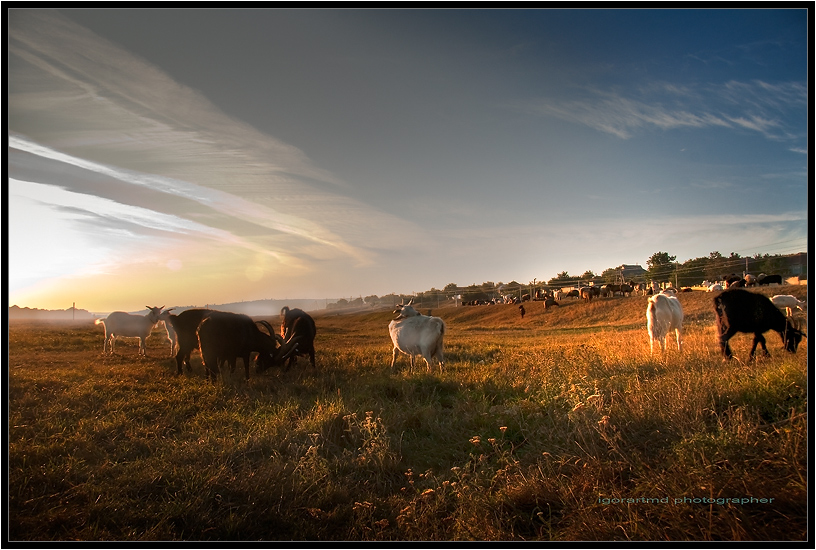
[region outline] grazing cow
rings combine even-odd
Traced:
[[[594,295],[594,290],[590,287],[584,287],[580,289],[580,297],[587,303],[591,301]]]
[[[713,298],[719,343],[724,359],[730,359],[733,355],[728,341],[736,332],[753,333],[754,337],[749,359],[753,359],[757,346],[761,345],[764,355],[769,356],[763,333],[773,330],[779,333],[787,352],[795,353],[802,338],[807,336],[796,328],[794,320],[785,316],[770,299],[763,295],[742,289],[738,288],[725,290]]]
[[[576,289],[572,289],[564,295],[566,296],[564,297],[570,297],[578,299],[580,296],[579,291]]]
[[[654,354],[654,343],[658,342],[663,352],[665,352],[671,332],[675,332],[678,351],[682,351],[682,343],[681,334],[684,314],[679,300],[675,297],[660,293],[652,296],[648,300],[646,315],[647,319],[647,327],[650,343],[650,351]]]

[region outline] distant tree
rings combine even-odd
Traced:
[[[706,271],[707,266],[710,260],[706,257],[701,257],[688,260],[681,265],[678,270],[678,282],[680,286],[691,286],[700,284],[703,280],[707,278]]]
[[[596,278],[596,275],[590,270],[586,270],[582,276],[581,274],[581,279],[587,281],[592,280]]]
[[[449,284],[445,285],[444,290],[447,292],[457,292],[459,287],[456,283],[447,283]]]
[[[473,284],[463,289],[462,293],[462,300],[466,302],[474,301],[479,300],[486,301],[491,298],[477,285]]]
[[[619,268],[609,268],[604,270],[601,275],[601,278],[604,283],[614,283],[618,277],[620,272]]]
[[[665,252],[657,252],[650,257],[647,261],[648,271],[651,279],[660,282],[670,281],[675,270],[675,266],[674,262],[677,256],[672,256]]]
[[[767,275],[776,274],[788,275],[788,270],[787,265],[783,258],[777,255],[769,257],[765,257],[759,265],[757,274],[761,272]]]
[[[712,251],[708,257],[708,261],[704,270],[705,278],[710,281],[717,281],[722,279],[730,270],[726,267],[727,259],[723,257],[721,253],[717,251]]]
[[[364,298],[364,302],[372,306],[377,305],[379,302],[379,298],[375,295],[371,295]]]

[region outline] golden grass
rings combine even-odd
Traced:
[[[193,374],[178,376],[160,330],[148,339],[148,358],[137,357],[137,340],[118,342],[116,356],[101,356],[102,330],[89,324],[10,323],[9,333],[9,538],[16,540],[802,540],[806,539],[807,339],[796,356],[785,353],[776,334],[767,335],[772,358],[744,364],[752,337],[740,334],[731,341],[738,359],[724,364],[715,341],[709,293],[680,295],[686,314],[685,350],[651,356],[645,328],[645,297],[570,303],[545,311],[542,303],[530,303],[523,321],[515,306],[478,306],[433,310],[447,321],[445,372],[409,371],[407,357],[399,358],[397,373],[390,372],[391,344],[386,331],[391,312],[317,316],[317,370],[301,359],[296,369],[243,379],[242,368],[213,384],[206,381],[196,353]],[[806,295],[799,286],[761,292]]]

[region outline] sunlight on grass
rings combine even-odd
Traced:
[[[244,381],[241,367],[212,384],[204,379],[200,358],[194,353],[194,373],[178,376],[159,332],[148,338],[148,358],[137,357],[135,344],[121,344],[115,356],[101,356],[101,334],[94,327],[81,325],[55,330],[34,324],[10,325],[9,486],[10,538],[18,540],[800,540],[806,536],[807,346],[791,356],[768,334],[772,357],[749,363],[721,360],[710,321],[709,295],[682,296],[688,317],[682,354],[670,346],[666,353],[650,354],[641,297],[596,302],[593,320],[578,302],[552,313],[531,303],[522,328],[514,308],[461,308],[437,311],[448,324],[445,372],[427,371],[423,362],[411,373],[405,357],[392,373],[386,314],[334,317],[318,318],[318,368],[302,360],[289,371],[273,371]],[[733,344],[738,357],[746,357],[751,337],[736,337]],[[718,498],[765,498],[766,502],[716,504]]]

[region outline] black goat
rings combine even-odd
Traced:
[[[272,366],[283,364],[284,360],[297,350],[298,340],[290,338],[286,343],[277,335],[267,321],[259,321],[269,330],[270,334],[263,333],[248,315],[226,312],[217,312],[212,313],[203,320],[198,328],[198,340],[203,360],[209,376],[215,381],[223,363],[228,363],[233,373],[239,356],[244,363],[246,380],[249,380],[249,367],[251,353],[258,352],[257,371],[261,372]]]
[[[298,308],[292,309],[285,305],[281,310],[281,325],[280,332],[283,339],[287,341],[293,337],[298,338],[298,351],[290,357],[286,367],[287,371],[296,361],[298,355],[309,355],[311,365],[315,368],[315,356],[314,341],[316,334],[316,326],[314,320],[309,314]]]
[[[758,283],[760,286],[767,285],[774,283],[781,285],[782,283],[782,276],[778,274],[774,275],[767,275],[763,277],[758,279]]]
[[[193,350],[199,347],[197,330],[202,321],[211,314],[214,310],[199,308],[195,308],[186,310],[178,314],[169,314],[169,320],[176,334],[178,347],[176,355],[176,359],[178,374],[182,374],[182,364],[185,364],[189,373],[191,370],[190,357]]]
[[[766,296],[746,290],[737,288],[723,291],[713,299],[716,319],[715,319],[720,346],[724,358],[729,359],[733,356],[728,340],[737,332],[754,333],[754,339],[749,358],[753,360],[757,345],[761,345],[764,355],[769,356],[763,333],[773,329],[780,334],[785,348],[788,352],[795,353],[802,337],[807,336],[798,330],[788,318]]]

